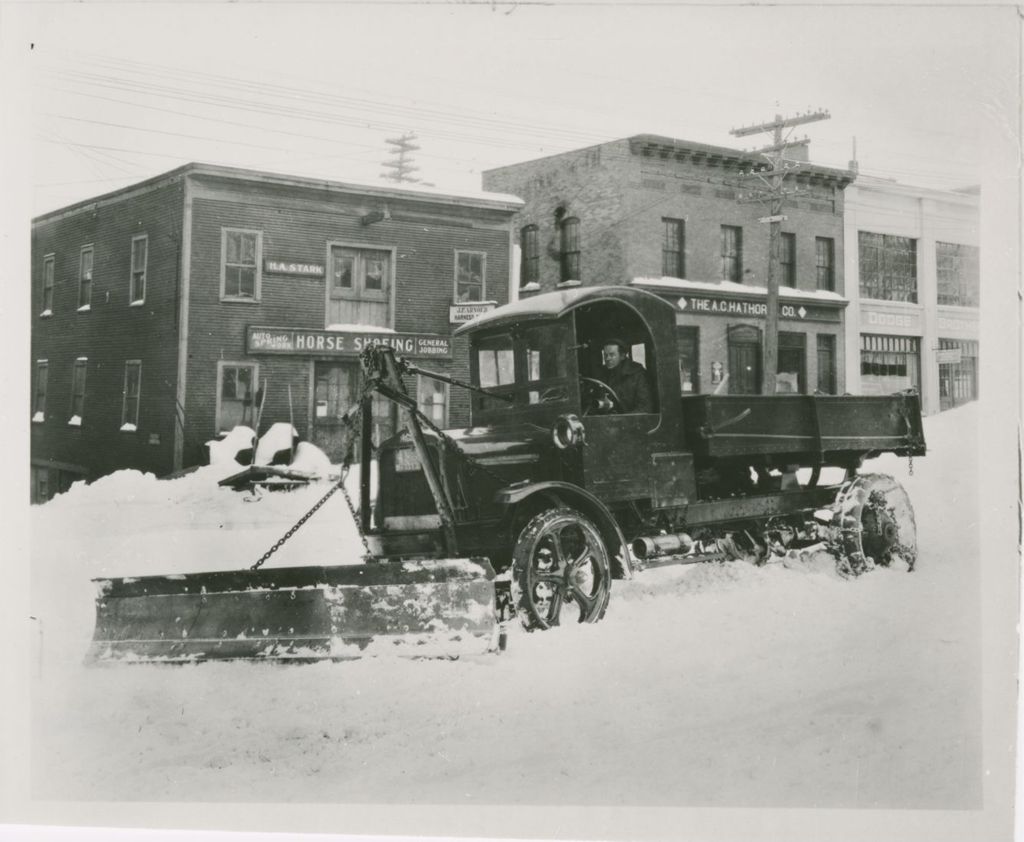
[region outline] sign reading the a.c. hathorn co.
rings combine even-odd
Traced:
[[[765,317],[767,313],[767,305],[765,301],[737,299],[711,295],[697,295],[689,294],[678,299],[677,305],[683,312],[693,315],[720,315],[758,317]],[[799,302],[792,303],[779,301],[779,318],[802,321],[840,322],[839,308]]]
[[[324,264],[266,259],[264,265],[264,271],[270,274],[278,274],[319,277],[325,277],[325,268]]]
[[[325,330],[248,326],[247,331],[247,352],[253,354],[282,354],[289,355],[354,357],[370,345],[383,345],[393,348],[398,354],[419,357],[450,358],[452,354],[450,337],[436,334],[376,332],[371,331]]]

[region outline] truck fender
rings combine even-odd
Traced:
[[[498,490],[495,501],[506,508],[505,521],[510,529],[514,523],[517,511],[531,500],[544,500],[550,507],[567,506],[574,508],[593,521],[609,551],[613,578],[632,579],[633,573],[628,545],[622,532],[614,517],[604,503],[591,493],[575,485],[559,481],[546,481],[542,482],[518,484]]]

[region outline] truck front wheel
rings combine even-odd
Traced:
[[[512,596],[522,623],[527,630],[546,629],[559,624],[563,608],[573,604],[579,611],[578,622],[596,622],[603,617],[610,595],[610,565],[608,553],[597,527],[577,510],[563,507],[544,511],[533,517],[522,530],[513,551],[512,576]]]

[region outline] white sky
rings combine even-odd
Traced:
[[[7,84],[26,94],[24,106],[33,216],[194,161],[375,184],[389,155],[384,139],[416,131],[421,149],[415,156],[423,179],[449,191],[479,191],[481,170],[647,131],[739,149],[763,144],[761,138],[732,138],[729,129],[811,109],[828,109],[833,117],[795,130],[810,136],[812,161],[845,168],[856,136],[861,171],[922,186],[955,187],[980,183],[983,135],[1017,131],[1019,21],[1013,7],[710,7],[651,4],[551,4],[277,3],[35,3],[0,6],[6,24]]]

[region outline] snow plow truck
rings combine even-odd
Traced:
[[[914,513],[904,489],[890,476],[860,472],[864,460],[887,452],[912,459],[925,454],[919,398],[913,391],[884,396],[680,394],[674,306],[652,293],[626,286],[565,288],[501,306],[456,330],[470,341],[470,383],[419,369],[386,346],[371,347],[362,353],[362,398],[350,415],[351,442],[361,441],[359,499],[352,500],[342,480],[257,563],[236,571],[97,580],[96,623],[89,661],[177,662],[223,658],[337,660],[380,653],[449,657],[494,651],[503,645],[505,623],[517,619],[529,630],[544,630],[568,620],[597,623],[608,609],[614,579],[629,579],[651,566],[744,560],[757,564],[810,547],[826,548],[847,577],[896,562],[912,571],[917,558]],[[280,545],[338,489],[343,493],[362,540],[362,556],[334,566],[263,567]],[[471,427],[443,430],[419,412],[402,379],[416,374],[436,377],[471,390]],[[630,412],[602,378],[602,347],[610,335],[621,339],[644,369],[651,400],[643,412]],[[405,428],[374,448],[370,436],[371,401],[380,395],[398,404]],[[371,459],[377,459],[378,489],[371,500]]]

